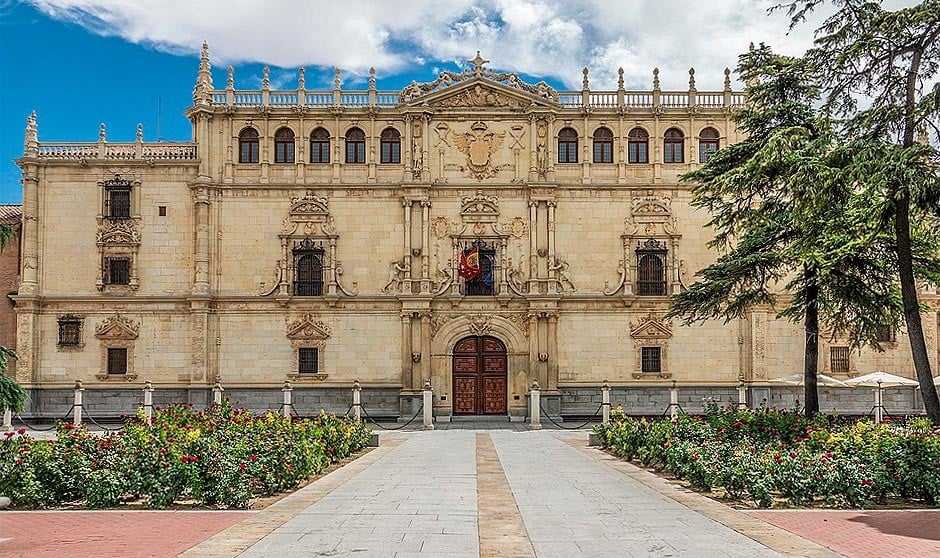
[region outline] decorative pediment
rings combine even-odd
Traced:
[[[95,336],[100,339],[112,339],[133,340],[138,337],[140,329],[140,323],[117,314],[97,324],[95,331]]]
[[[661,216],[667,219],[671,214],[671,197],[665,194],[661,196],[654,194],[652,190],[647,190],[645,195],[633,198],[632,203],[632,214],[634,217],[641,216]]]
[[[559,101],[558,92],[543,81],[536,84],[527,84],[515,73],[498,73],[483,66],[490,61],[482,59],[478,50],[476,57],[469,62],[474,66],[466,68],[461,72],[442,71],[436,80],[426,83],[413,82],[402,90],[400,97],[401,104],[426,105],[440,107],[480,108],[485,107],[523,108],[534,104],[545,106],[557,106]]]
[[[461,216],[464,221],[473,223],[482,222],[496,222],[499,216],[499,201],[498,197],[485,195],[482,190],[477,190],[474,196],[465,196],[461,198]]]
[[[326,324],[311,314],[306,314],[302,318],[287,322],[287,338],[295,340],[321,340],[330,337],[331,333],[331,328]]]
[[[637,339],[667,339],[672,337],[672,323],[656,317],[652,314],[630,322],[630,333],[632,338]]]
[[[96,242],[98,246],[139,246],[141,241],[139,232],[135,220],[127,219],[113,220],[107,219],[100,222],[96,235]]]
[[[327,198],[315,196],[312,191],[308,190],[303,197],[292,197],[288,215],[284,219],[282,225],[282,231],[285,235],[302,234],[309,237],[314,236],[332,236],[336,234],[333,225],[333,219],[330,215]]]

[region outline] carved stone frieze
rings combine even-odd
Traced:
[[[479,84],[432,104],[432,106],[444,108],[487,107],[498,107],[521,108],[527,105],[523,100],[515,97],[511,97],[493,89]]]
[[[654,194],[652,190],[647,190],[645,195],[633,198],[631,210],[633,216],[648,215],[660,215],[669,216],[672,214],[671,201],[671,197],[665,194],[661,196]]]

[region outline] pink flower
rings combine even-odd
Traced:
[[[17,430],[17,433],[20,435],[24,435],[26,434],[26,430],[25,428],[21,428]]]

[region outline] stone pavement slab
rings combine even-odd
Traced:
[[[425,432],[395,437],[404,441],[366,469],[299,513],[252,546],[242,555],[247,557],[354,556],[361,557],[426,556],[479,556],[476,468],[476,439],[473,431],[449,432]]]
[[[645,556],[744,557],[758,558],[782,556],[751,539],[676,502],[585,455],[550,432],[513,433],[493,432],[492,438],[538,557],[612,556],[635,557]]]
[[[750,515],[805,538],[810,539],[846,556],[853,558],[882,558],[890,556],[919,557],[940,556],[940,510],[761,510],[749,512]]]

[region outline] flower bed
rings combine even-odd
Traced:
[[[940,506],[940,431],[933,429],[928,419],[912,419],[903,424],[875,424],[866,420],[845,424],[834,424],[831,417],[818,417],[811,422],[798,414],[764,409],[752,411],[710,406],[702,417],[682,415],[675,421],[636,419],[626,416],[620,409],[613,411],[610,425],[595,425],[595,431],[603,446],[622,459],[636,461],[684,480],[697,490],[722,490],[729,499],[769,508],[775,501],[795,506],[823,505],[840,508],[859,508],[874,504],[883,504],[894,498]]]
[[[23,430],[0,437],[0,495],[8,496],[17,508],[41,508],[81,502],[86,508],[109,508],[130,501],[141,501],[148,507],[163,508],[182,501],[222,508],[248,508],[255,497],[269,495],[295,487],[305,479],[368,445],[371,432],[363,423],[324,414],[312,419],[294,420],[272,413],[257,415],[231,408],[227,403],[200,412],[184,405],[156,411],[150,425],[139,418],[130,421],[122,431],[101,436],[67,423],[58,423],[56,440],[33,440]]]

